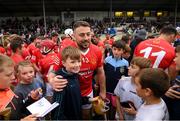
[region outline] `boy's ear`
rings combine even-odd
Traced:
[[[152,91],[150,88],[146,88],[145,91],[145,96],[147,96],[147,97],[152,95],[153,92]]]
[[[63,61],[62,60],[62,65],[65,66],[65,62]]]

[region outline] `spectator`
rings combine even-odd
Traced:
[[[135,81],[136,87],[137,95],[141,97],[144,101],[144,102],[138,110],[136,116],[135,121],[144,120],[168,120],[169,118],[169,114],[165,103],[162,99],[161,97],[163,96],[168,89],[170,84],[169,77],[164,71],[165,70],[154,68],[146,68],[148,69],[144,69],[135,77]]]

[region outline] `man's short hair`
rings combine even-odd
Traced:
[[[146,69],[142,69],[137,76],[138,78],[139,76],[139,82],[142,88],[142,89],[149,88],[152,90],[154,96],[159,98],[164,95],[169,88],[170,84],[170,80],[168,75],[165,73],[163,69],[157,68],[144,68]]]
[[[164,34],[169,35],[173,34],[177,35],[177,30],[175,29],[176,28],[170,25],[167,26],[165,26],[160,30],[160,34]]]
[[[18,35],[13,35],[9,37],[10,41],[10,47],[14,53],[16,52],[17,48],[21,49],[22,47],[22,45],[24,42],[23,38]]]
[[[84,21],[76,21],[73,25],[73,31],[77,28],[81,26],[86,27],[90,27],[90,24],[88,22]]]
[[[81,56],[80,50],[77,48],[70,46],[67,47],[62,50],[61,58],[62,56],[62,61],[65,61],[69,58],[73,60],[80,60]]]
[[[131,60],[131,64],[137,65],[140,69],[146,68],[150,68],[151,66],[151,60],[143,57],[135,57]]]

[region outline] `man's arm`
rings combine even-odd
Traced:
[[[49,71],[48,77],[48,81],[52,87],[55,91],[62,91],[65,86],[66,88],[67,82],[67,80],[65,79],[63,79],[63,77],[59,75],[54,74],[56,73],[50,72]]]
[[[100,92],[99,97],[100,95],[102,99],[105,99],[106,97],[106,87],[105,74],[103,67],[103,66],[99,67],[98,67],[96,76],[97,80],[95,81],[97,81],[99,86],[100,86]]]

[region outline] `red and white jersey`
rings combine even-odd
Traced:
[[[60,62],[60,60],[56,53],[50,53],[46,55],[46,57],[40,60],[39,60],[38,64],[42,74],[43,74],[43,75],[45,79],[46,80],[48,79],[46,78],[50,68],[50,66],[53,66],[52,70],[53,69],[54,70],[58,70]]]
[[[39,60],[43,58],[43,57],[42,53],[41,53],[39,48],[36,48],[32,53],[31,58],[31,62],[37,64],[38,64]]]
[[[22,47],[22,57],[26,60],[30,60],[31,56],[28,50],[27,48],[26,50],[25,46],[23,49]]]
[[[38,64],[38,61],[43,58],[43,57],[42,53],[41,53],[39,48],[36,47],[34,43],[31,43],[27,48],[31,56],[31,59],[30,59],[32,63]]]
[[[165,69],[169,67],[172,63],[174,63],[173,59],[175,58],[175,51],[174,47],[165,40],[158,38],[154,38],[156,39],[152,39],[146,40],[137,45],[137,47],[135,49],[134,54],[135,56],[139,56],[143,57],[148,58],[151,60],[153,68],[161,68]]]
[[[102,53],[98,47],[92,44],[91,44],[89,48],[85,53],[81,52],[82,65],[80,69],[79,75],[81,76],[79,76],[80,86],[81,94],[82,96],[86,96],[90,94],[92,91],[92,83],[94,71],[99,67],[103,66],[103,60]],[[72,41],[73,43],[72,42],[71,46],[77,47],[76,43]],[[66,48],[65,47],[64,45],[63,48],[60,49]],[[68,44],[67,46],[69,46]]]
[[[82,51],[81,57],[82,55],[82,65],[79,73],[80,77],[79,77],[81,93],[82,96],[86,96],[90,94],[92,90],[92,81],[94,72],[97,68],[102,66],[103,65],[103,61],[102,54],[99,48],[96,46],[92,44],[91,44],[88,50],[84,53]]]

